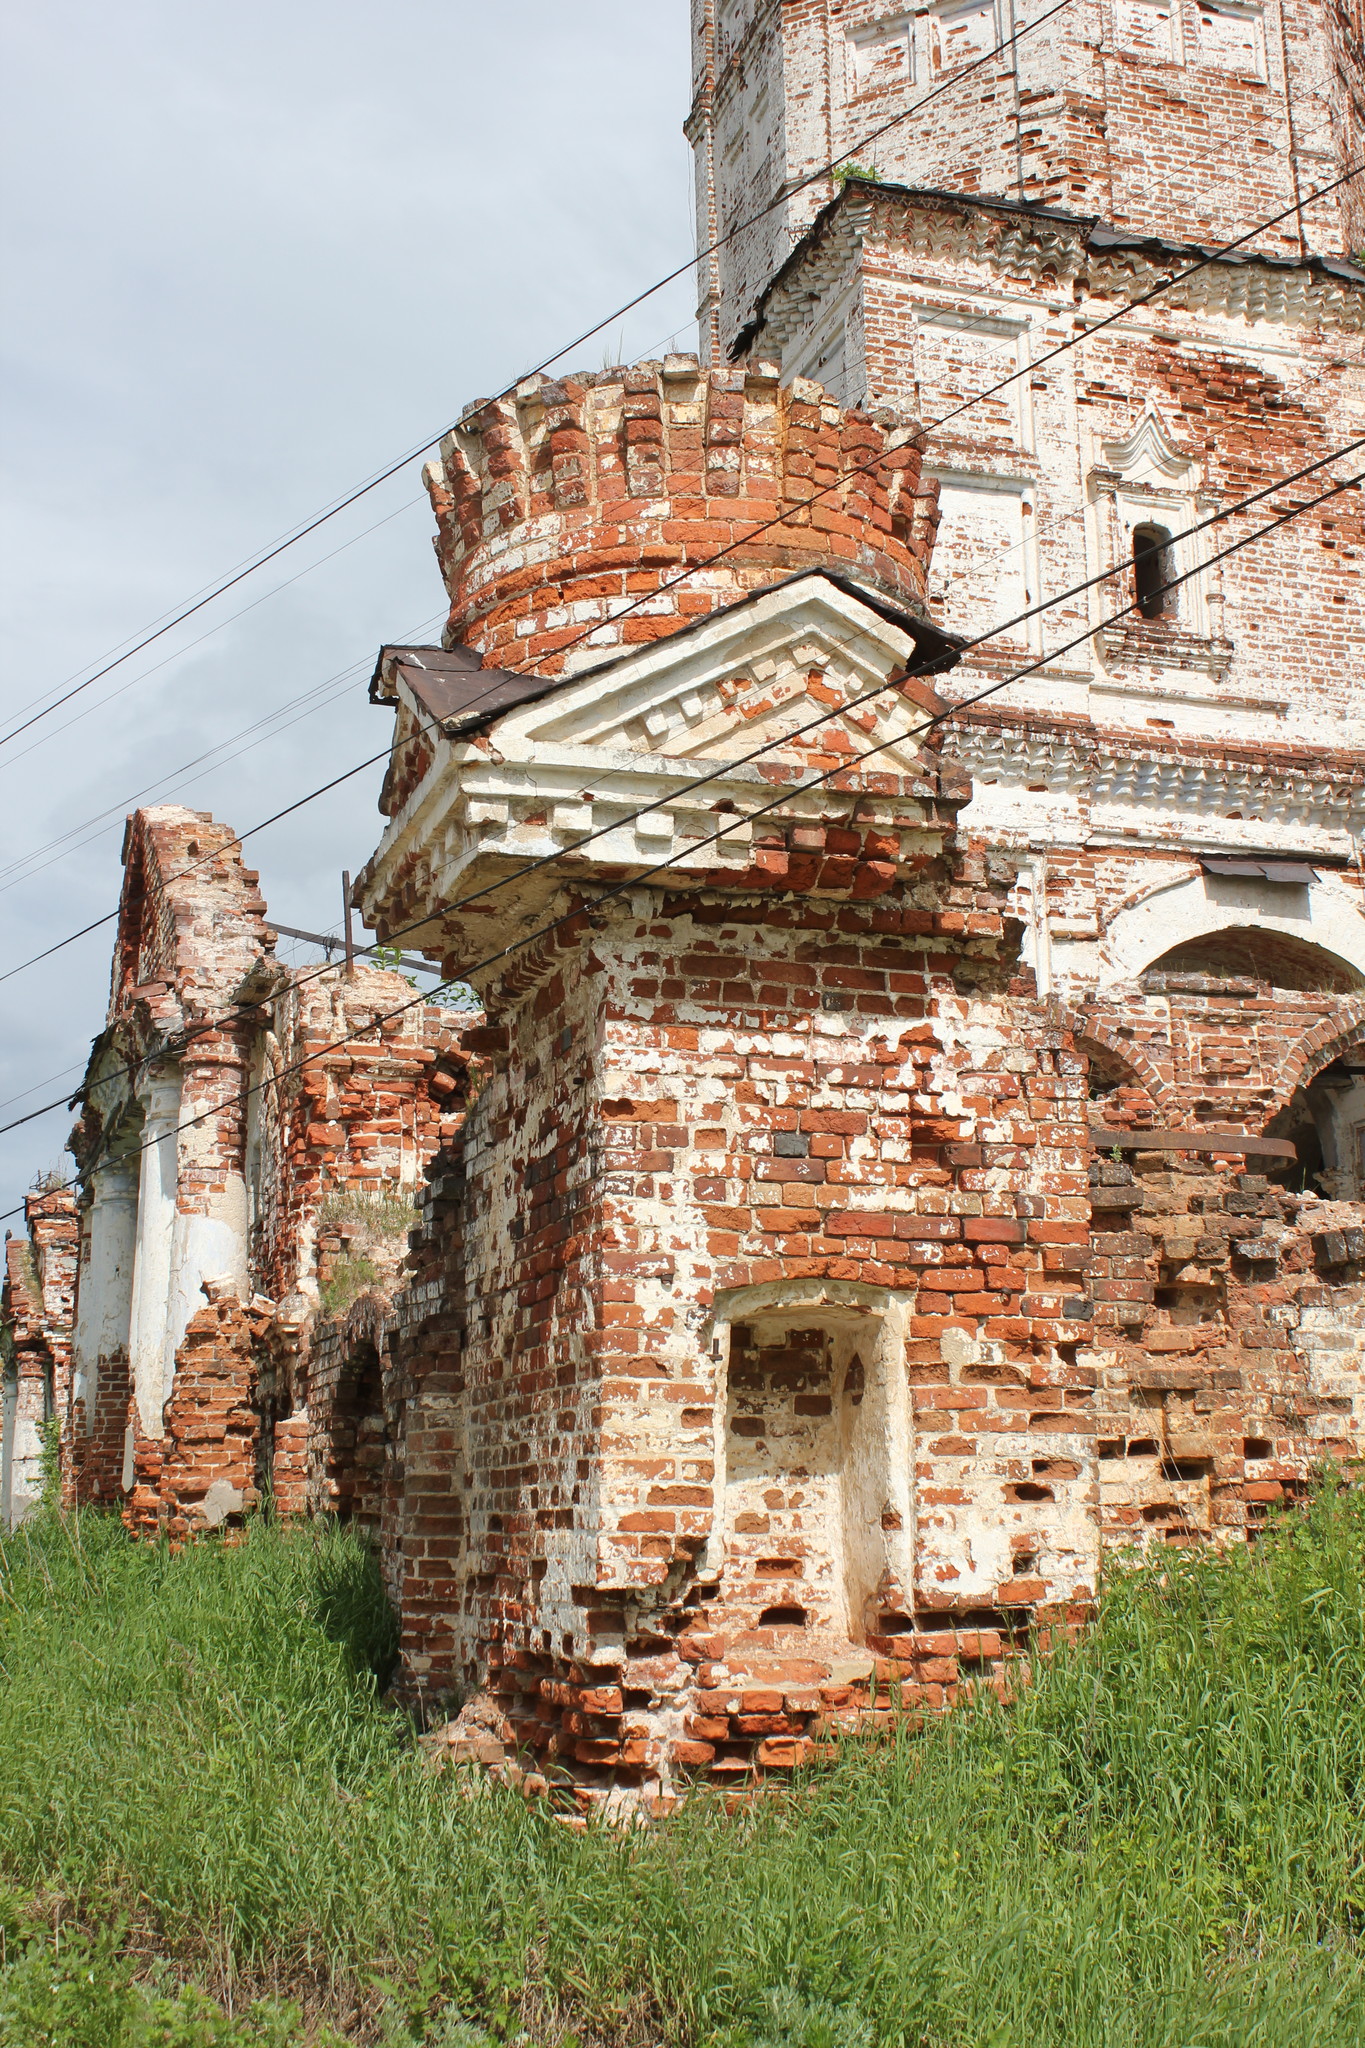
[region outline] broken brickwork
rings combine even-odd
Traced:
[[[1260,1173],[1215,1170],[1208,1159],[1162,1151],[1096,1158],[1092,1271],[1098,1323],[1104,1319],[1109,1345],[1095,1406],[1102,1529],[1111,1540],[1185,1542],[1253,1533],[1274,1502],[1300,1497],[1326,1458],[1348,1461],[1360,1455],[1365,1384],[1365,1208],[1287,1191]]]
[[[451,612],[444,646],[384,648],[370,694],[396,715],[381,842],[355,889],[368,924],[474,982],[479,1020],[420,1010],[375,1031],[391,976],[291,978],[273,962],[263,907],[223,828],[177,811],[134,821],[110,1029],[93,1060],[82,1137],[90,1272],[134,1276],[131,1328],[116,1287],[81,1284],[72,1383],[71,1470],[145,1526],[186,1532],[239,1512],[261,1491],[372,1531],[401,1624],[402,1686],[429,1706],[467,1693],[448,1751],[573,1780],[584,1805],[762,1781],[863,1715],[939,1705],[1088,1614],[1108,1548],[1245,1540],[1324,1463],[1360,1456],[1365,1385],[1365,995],[1359,496],[1345,495],[1214,565],[1259,519],[1226,508],[1365,431],[1365,276],[1349,259],[1357,193],[1205,265],[1140,318],[1098,325],[1207,238],[1254,221],[1355,146],[1361,52],[1339,13],[1298,0],[1292,53],[1252,7],[1132,11],[1101,50],[1084,4],[1027,46],[1015,126],[989,67],[880,159],[889,179],[794,190],[703,279],[711,363],[687,356],[525,386],[468,410],[428,476]],[[699,0],[698,197],[714,233],[849,141],[918,76],[948,74],[997,23],[991,9],[905,14],[875,0]],[[185,1089],[205,1122],[164,1155]],[[109,1464],[116,1415],[131,1417],[121,1474]],[[172,888],[190,839],[213,858]],[[159,1325],[137,1306],[166,1269]]]
[[[1079,0],[1030,33],[1044,5],[934,4],[908,9],[901,0],[692,0],[694,101],[686,129],[696,154],[697,242],[725,244],[699,266],[703,317],[724,350],[836,187],[820,167],[842,156],[891,183],[1087,217],[1131,237],[1218,243],[1245,236],[1258,253],[1335,258],[1365,247],[1365,194],[1349,183],[1310,206],[1304,197],[1334,182],[1365,154],[1365,58],[1359,14],[1335,0],[1284,0],[1281,6],[1174,0]],[[1017,29],[1018,43],[990,56]]]
[[[1074,870],[986,836],[951,724],[925,728],[953,691],[887,679],[957,659],[910,584],[898,603],[845,569],[846,555],[738,594],[717,590],[712,611],[605,653],[549,688],[450,650],[385,649],[374,694],[397,709],[385,839],[357,887],[377,930],[420,928],[417,944],[476,981],[486,1018],[465,1044],[482,1069],[456,1143],[434,1159],[409,1273],[387,1316],[366,1458],[385,1472],[379,1523],[413,1692],[476,1691],[452,1732],[454,1755],[523,1754],[537,1772],[568,1770],[585,1800],[666,1792],[696,1773],[738,1785],[801,1760],[832,1723],[868,1712],[894,1680],[904,1702],[940,1706],[966,1676],[996,1677],[1033,1628],[1074,1627],[1090,1609],[1104,1540],[1163,1540],[1194,1456],[1181,1415],[1164,1422],[1136,1524],[1107,1508],[1114,1406],[1145,1388],[1135,1360],[1145,1330],[1165,1370],[1173,1315],[1154,1237],[1144,1248],[1091,1185],[1097,1161],[1145,1127],[1173,1179],[1259,1163],[1233,1151],[1190,1156],[1160,1125],[1261,1130],[1365,1028],[1350,967],[1308,947],[1296,989],[1248,976],[1148,971],[1062,1001],[1049,974],[1053,889],[1073,887]],[[1178,1524],[1225,1540],[1256,1521],[1266,1467],[1227,1447],[1278,1399],[1306,1416],[1323,1359],[1358,1308],[1347,1273],[1313,1271],[1321,1339],[1261,1314],[1283,1344],[1275,1383],[1219,1365],[1220,1512]],[[551,588],[575,523],[541,506],[522,537]],[[1119,910],[1143,899],[1123,848],[1091,865]],[[1353,1411],[1330,1441],[1306,1430],[1296,1470],[1357,1443]],[[1171,850],[1161,880],[1203,892],[1200,861]],[[1276,1171],[1303,1176],[1293,1140],[1259,1140]],[[1336,915],[1360,920],[1354,877],[1331,878]],[[1277,1185],[1266,1214],[1306,1214],[1312,1202]],[[1239,1357],[1251,1297],[1225,1289]],[[397,773],[419,721],[426,727],[419,765]],[[1346,1346],[1340,1374],[1354,1389],[1360,1361]]]
[[[92,1054],[74,1146],[81,1175],[81,1246],[69,1383],[56,1386],[67,1488],[75,1499],[122,1504],[131,1526],[178,1536],[235,1519],[268,1494],[289,1510],[306,1506],[308,1461],[327,1457],[311,1440],[335,1426],[327,1385],[311,1380],[312,1340],[360,1295],[390,1285],[403,1250],[413,1192],[443,1133],[442,1093],[432,1082],[453,1033],[453,1014],[415,1002],[403,976],[365,966],[296,973],[278,963],[255,873],[243,866],[235,835],[207,815],[161,806],[130,819],[109,1018]],[[364,1254],[346,1259],[347,1234],[365,1237]]]
[[[20,1521],[40,1499],[45,1426],[68,1397],[77,1248],[77,1207],[67,1190],[41,1188],[25,1197],[25,1231],[19,1235],[6,1234],[3,1292],[0,1298],[0,1468],[0,1530]]]
[[[452,633],[491,666],[555,674],[595,663],[613,648],[646,643],[732,599],[813,564],[846,570],[894,598],[921,598],[935,521],[935,489],[921,482],[920,451],[900,419],[845,412],[817,385],[783,384],[771,363],[705,370],[691,354],[563,380],[532,377],[510,397],[469,407],[426,475],[438,526],[437,554],[450,592]],[[631,616],[613,623],[625,603]]]

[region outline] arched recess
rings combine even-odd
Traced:
[[[1305,1087],[1330,1064],[1346,1053],[1365,1043],[1365,994],[1348,1000],[1332,1017],[1323,1020],[1305,1035],[1286,1063],[1284,1099],[1297,1088]]]
[[[912,1295],[850,1283],[802,1278],[718,1294],[710,1328],[717,1372],[715,1419],[715,1519],[711,1541],[698,1568],[715,1581],[728,1625],[802,1631],[806,1639],[862,1644],[870,1634],[905,1633],[913,1627],[914,1548],[911,1428],[905,1356]]]
[[[326,1468],[331,1504],[339,1519],[369,1530],[379,1529],[387,1475],[390,1436],[384,1404],[384,1374],[379,1350],[371,1335],[352,1337],[348,1334],[335,1383],[327,1445]]]
[[[1358,893],[1331,874],[1294,886],[1257,878],[1198,873],[1177,878],[1119,912],[1098,942],[1054,947],[1054,969],[1101,987],[1138,979],[1160,959],[1195,942],[1234,932],[1278,935],[1288,943],[1285,952],[1307,946],[1328,957],[1344,982],[1365,989],[1365,918]]]
[[[1090,1103],[1102,1113],[1115,1105],[1107,1098],[1120,1092],[1149,1098],[1152,1109],[1171,1125],[1184,1120],[1174,1105],[1168,1111],[1161,1108],[1171,1091],[1167,1079],[1153,1061],[1103,1018],[1090,1013],[1073,1010],[1064,1013],[1063,1020],[1077,1051],[1085,1055],[1091,1067]],[[1112,1079],[1113,1087],[1103,1086],[1103,1081]]]
[[[1346,1002],[1336,1013],[1307,1032],[1288,1060],[1274,1111],[1264,1128],[1269,1136],[1286,1138],[1296,1146],[1296,1160],[1273,1175],[1287,1185],[1314,1190],[1336,1199],[1365,1201],[1365,999],[1365,995]]]
[[[1191,974],[1222,979],[1249,978],[1288,991],[1344,995],[1361,986],[1362,976],[1345,961],[1316,944],[1285,933],[1256,926],[1235,925],[1178,943],[1151,963],[1146,973]]]

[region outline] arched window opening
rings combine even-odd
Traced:
[[[1176,590],[1171,586],[1175,571],[1170,531],[1164,527],[1153,524],[1144,524],[1133,529],[1132,542],[1134,573],[1134,593],[1140,617],[1149,620],[1174,617],[1176,609]]]
[[[1110,1101],[1123,1086],[1132,1084],[1132,1077],[1116,1058],[1100,1050],[1093,1050],[1088,1045],[1085,1049],[1088,1064],[1087,1083],[1087,1098],[1092,1103],[1105,1103]]]
[[[1319,1121],[1323,1105],[1317,1098],[1320,1091],[1298,1089],[1284,1110],[1278,1113],[1267,1126],[1265,1136],[1289,1140],[1295,1147],[1295,1159],[1268,1162],[1266,1169],[1267,1178],[1293,1192],[1321,1192],[1326,1163]]]
[[[1315,1190],[1333,1200],[1365,1201],[1365,1044],[1355,1044],[1325,1066],[1295,1092],[1286,1106],[1268,1123],[1266,1135],[1288,1139],[1295,1145],[1296,1159],[1270,1175],[1292,1190]]]
[[[1308,941],[1266,927],[1229,927],[1181,942],[1144,969],[1144,975],[1197,974],[1219,979],[1253,979],[1284,990],[1341,994],[1362,988],[1365,979],[1351,963]]]

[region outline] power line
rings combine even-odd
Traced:
[[[445,916],[551,865],[568,860],[583,847],[657,809],[674,804],[698,788],[730,774],[779,748],[883,695],[901,681],[934,672],[935,665],[924,662],[850,699],[833,711],[822,712],[798,727],[774,737],[745,755],[719,763],[706,774],[692,779],[665,795],[586,835],[571,846],[540,857],[485,887],[442,907]],[[1027,666],[989,684],[980,691],[935,715],[924,725],[899,734],[858,756],[858,761],[904,739],[917,737],[937,724],[955,717],[1011,684],[1036,672],[1091,637],[1095,628],[1091,626],[1059,648],[1049,650]],[[1242,500],[1171,536],[1171,542],[1188,539],[1247,510],[1254,504],[1289,487],[1331,463],[1365,446],[1363,435]],[[1163,592],[1190,580],[1255,540],[1302,513],[1358,484],[1363,479],[1356,477],[1340,481],[1306,505],[1292,508],[1264,527],[1234,543],[1205,562],[1160,585]],[[1127,563],[1117,563],[1073,587],[1006,620],[958,649],[963,654],[1034,616],[1064,603],[1125,570]],[[521,942],[443,982],[419,999],[425,1002],[500,959],[526,942]],[[0,1136],[64,1105],[65,1097],[0,1128]],[[391,932],[387,945],[431,921],[429,914]],[[1136,598],[1101,622],[1107,626],[1132,613],[1144,599]],[[846,772],[846,763],[828,771],[803,787],[816,787],[837,773]],[[101,1083],[128,1076],[137,1069],[131,1065],[101,1077]],[[293,984],[298,987],[330,971],[330,967],[320,967]],[[195,1036],[213,1028],[217,1019],[209,1018],[195,1028]],[[723,831],[693,844],[689,851],[725,836]],[[632,879],[637,884],[659,870],[651,870]],[[413,1005],[405,1004],[387,1015],[397,1015]],[[768,805],[748,817],[762,815],[774,806]],[[667,866],[683,856],[679,855],[660,865]],[[787,795],[774,801],[787,801]]]
[[[389,747],[355,765],[243,832],[235,835],[210,853],[200,856],[170,879],[177,881],[208,861],[219,857],[251,836],[278,822],[366,770],[390,758],[394,749]],[[120,909],[116,908],[31,958],[0,975],[1,983],[58,952],[66,946],[117,919]],[[488,689],[480,694],[486,697],[497,685],[497,677],[491,677]]]
[[[367,655],[318,683],[174,770],[169,770],[147,785],[27,855],[19,858],[0,871],[0,894],[21,885],[98,836],[110,819],[116,819],[148,794],[205,763],[209,764],[192,782],[229,764],[269,738],[282,733],[342,693],[349,683],[371,664]],[[433,629],[444,615],[438,614],[410,629],[414,635]],[[231,753],[226,753],[238,741],[248,742]],[[42,854],[51,854],[49,860],[40,860]],[[176,792],[166,791],[160,801]],[[77,846],[65,845],[77,838]],[[191,785],[181,781],[179,789]]]
[[[73,725],[112,703],[139,683],[179,660],[222,630],[306,577],[424,500],[424,494],[405,501],[389,513],[259,596],[194,639],[120,685],[95,703],[84,708],[53,730],[33,742],[3,765],[13,765],[71,729]]]
[[[122,800],[51,840],[41,847],[0,869],[0,893],[31,879],[99,835],[98,828],[144,798],[150,791],[189,773],[202,762],[208,762],[239,740],[249,740],[250,744],[216,762],[215,769],[225,766],[263,742],[250,736],[259,733],[264,737],[272,726],[278,734],[298,722],[298,718],[284,719],[284,713],[299,706],[307,707],[312,699],[336,685],[344,685],[356,673],[368,665],[369,656],[360,659],[321,683],[313,686],[175,769],[167,771]],[[128,689],[176,661],[212,637],[223,627],[236,621],[306,576],[401,514],[426,500],[424,496],[409,500],[290,578],[286,579],[237,612],[122,685],[96,704],[81,712],[14,758],[19,760],[69,729],[74,723],[113,702]],[[438,614],[409,630],[414,637],[440,624],[443,614]],[[52,853],[51,860],[39,861],[39,855]],[[83,832],[88,835],[83,839],[78,837]],[[74,838],[76,846],[68,845]],[[332,689],[333,696],[340,692]]]
[[[763,523],[739,541],[731,543],[704,560],[690,566],[660,586],[660,590],[666,590],[709,567],[739,546],[745,545],[760,533],[787,522],[792,516],[832,491],[841,488],[848,478],[877,467],[885,458],[883,453],[865,463],[858,465],[830,484],[813,493],[799,504]],[[239,844],[248,837],[272,825],[308,803],[328,793],[345,781],[394,756],[396,749],[391,745],[378,753],[367,758],[308,794],[239,835],[226,845]],[[50,957],[70,944],[75,942],[116,919],[118,912],[117,908],[73,933],[0,975],[0,984]],[[1145,304],[1161,290],[1170,288],[1195,270],[1205,267],[1206,263],[1217,259],[1218,251],[1153,287],[1139,298],[1118,309],[1101,324],[1106,325],[1118,318],[1132,306]],[[971,404],[978,403],[1016,380],[1021,375],[1029,374],[1038,365],[1031,365],[1025,370],[1014,373],[956,410],[955,414],[968,409]],[[405,746],[415,743],[440,728],[441,720],[434,719],[420,727],[398,746]],[[1051,356],[1057,355],[1087,339],[1094,329],[1088,329],[1067,341],[1051,352]],[[597,625],[590,625],[560,650],[561,655],[579,644],[594,631],[598,629]],[[658,593],[654,592],[634,601],[612,616],[615,620],[621,618]],[[967,645],[977,645],[982,640],[995,637],[1006,628],[998,627]],[[217,856],[202,856],[200,860],[170,879],[179,880],[204,860]],[[1354,443],[1322,460],[1340,459],[1342,454],[1351,452]],[[1357,176],[1365,168],[1365,163],[1346,174],[1346,178]],[[1309,196],[1316,198],[1335,188],[1332,184]],[[1013,623],[1017,623],[1033,613],[1023,613]],[[923,431],[930,431],[942,422],[934,422]],[[472,709],[480,700],[476,697],[468,708]],[[1282,481],[1269,488],[1284,488]],[[1046,605],[1039,605],[1034,611],[1046,609]],[[1083,584],[1076,587],[1078,591],[1089,586]],[[1255,502],[1255,497],[1263,494],[1254,495],[1247,503]],[[1275,221],[1286,216],[1282,214],[1274,217]],[[1236,247],[1237,243],[1229,243],[1227,248]],[[1347,181],[1344,178],[1334,182],[1338,184]],[[1321,465],[1309,465],[1310,469]],[[226,846],[218,851],[227,851]],[[1274,223],[1266,223],[1262,226],[1267,226]],[[1064,600],[1058,599],[1052,602],[1059,602]],[[1303,204],[1311,203],[1306,199]],[[1189,531],[1196,531],[1200,529],[1194,528]],[[1261,230],[1252,230],[1253,234]],[[1102,580],[1102,577],[1090,581]],[[486,696],[488,691],[480,694]],[[1310,473],[1306,471],[1297,474]]]
[[[1323,196],[1359,175],[1365,164],[1355,167],[1330,184],[1317,190],[1306,199],[1299,202],[1297,206],[1286,209],[1272,217],[1270,221],[1262,223],[1250,230],[1244,235],[1225,245],[1218,250],[1205,253],[1198,262],[1188,266],[1183,270],[1175,273],[1165,279],[1161,280],[1138,298],[1127,302],[1093,327],[1084,330],[1056,348],[1039,361],[1046,361],[1083,341],[1100,328],[1110,324],[1135,307],[1147,303],[1161,292],[1169,289],[1190,275],[1215,261],[1232,249],[1286,217],[1289,212],[1298,212],[1301,206]],[[718,560],[738,546],[754,538],[757,533],[768,530],[772,527],[785,523],[793,514],[834,490],[841,488],[849,476],[859,474],[878,466],[885,458],[883,452],[866,463],[856,466],[843,477],[836,479],[830,484],[815,492],[799,506],[791,508],[755,529],[753,534],[745,536],[744,541],[733,543],[728,547],[720,550],[713,556],[704,561],[693,565],[660,587],[666,589],[694,574]],[[226,852],[232,845],[241,843],[242,839],[257,831],[262,829],[319,797],[346,780],[383,760],[393,758],[397,750],[392,745],[382,753],[369,758],[323,786],[256,826],[248,829],[248,833],[238,835],[213,854],[204,856],[176,876],[169,878],[173,881],[180,879],[194,867],[200,864],[204,860],[217,857],[219,853]],[[1187,530],[1192,533],[1201,530],[1203,526],[1211,525],[1254,502],[1273,491],[1286,488],[1288,484],[1324,465],[1328,461],[1340,459],[1345,454],[1352,452],[1359,443],[1350,443],[1340,450],[1320,459],[1288,479],[1281,479],[1245,500],[1238,506],[1230,508],[1224,513],[1212,515],[1209,520],[1200,523],[1195,527]],[[1002,632],[1008,630],[1013,625],[1020,623],[1025,619],[1049,608],[1055,604],[1067,601],[1067,598],[1094,584],[1105,580],[1116,571],[1112,569],[1098,574],[1069,592],[1063,594],[1059,597],[1042,603],[1019,615],[1014,619],[992,629],[988,633],[981,635],[974,641],[966,643],[961,651],[965,652],[991,638],[997,637]],[[4,975],[0,975],[0,981],[4,980],[58,951],[63,947],[116,918],[118,914],[117,909],[103,918],[73,934],[53,947],[14,968]],[[1010,377],[1000,380],[998,384],[966,401],[951,414],[945,417],[954,417],[1014,382],[1020,377],[1030,373],[1040,365],[1036,363],[1028,365],[1025,369],[1012,373]],[[405,741],[398,744],[402,746],[412,743],[439,727],[442,721],[432,720],[425,726],[420,727]],[[561,656],[579,643],[597,628],[589,625],[584,631],[569,642],[559,651]],[[52,1104],[41,1110],[36,1111],[17,1121],[21,1123],[34,1120],[60,1104]],[[402,936],[404,932],[418,929],[420,924],[429,921],[424,919],[402,929],[392,936]],[[638,604],[646,600],[642,599],[613,615],[616,619],[625,616],[628,611],[635,609]],[[543,859],[561,858],[575,850],[571,848]],[[583,845],[600,834],[589,834],[585,840],[576,842],[576,845]],[[941,420],[930,423],[930,428],[923,430],[927,432],[945,422]],[[1060,650],[1044,657],[1044,662],[1057,658],[1057,653],[1065,650]],[[963,704],[981,701],[977,698],[963,700]],[[475,698],[467,709],[471,709],[481,699]],[[1004,686],[1003,682],[991,686],[992,690]],[[603,829],[619,829],[619,823],[628,821],[618,821],[617,826]],[[715,779],[711,775],[700,780],[704,781]],[[544,861],[530,864],[534,867],[543,864]],[[7,1129],[18,1127],[13,1124],[2,1128]],[[519,875],[503,879],[519,879]],[[1016,676],[1004,681],[1017,680]],[[485,696],[489,693],[485,691],[480,695]],[[651,809],[658,806],[650,806],[644,808]],[[1131,605],[1124,610],[1132,610]],[[487,894],[487,890],[477,893]],[[1031,669],[1023,673],[1032,673]],[[1083,634],[1082,639],[1089,636]],[[320,969],[320,973],[328,970]],[[658,594],[650,592],[651,596]],[[1068,645],[1080,644],[1074,642]],[[1121,613],[1115,616],[1125,615]]]
[[[700,847],[719,843],[731,831],[840,776],[889,747],[917,737],[1040,668],[1091,637],[1093,626],[1011,675],[986,686],[972,698],[932,715],[921,725],[887,739],[784,791],[756,810],[727,823],[649,869],[621,881],[464,969],[462,974],[375,1017],[369,1024],[310,1052],[292,1064],[213,1105],[160,1136],[118,1155],[121,1160],[130,1159],[222,1112],[234,1103],[245,1105],[252,1096],[287,1079],[308,1064],[357,1041],[466,978],[494,966],[583,916],[586,912],[633,889],[693,856]],[[1195,567],[1161,584],[1161,592],[1179,587],[1270,532],[1365,481],[1365,472],[1339,481],[1317,497],[1289,510]],[[923,671],[923,665],[885,680],[881,693]],[[1138,609],[1137,597],[1101,623],[1110,624]],[[848,706],[824,714],[814,723],[828,723],[844,714]],[[68,1190],[79,1182],[76,1175],[49,1192]],[[23,1204],[0,1215],[0,1222],[23,1213]]]
[[[988,387],[937,420],[920,424],[920,431],[926,435],[1020,380],[1127,314],[1204,269],[1289,216],[1358,177],[1365,169],[1364,161],[1322,187],[1215,250],[1204,253],[1196,262],[1170,274],[1134,299],[1125,302],[1101,320],[1073,335],[1038,359]],[[773,516],[704,560],[688,566],[650,592],[643,594],[609,615],[613,624],[666,592],[748,544],[762,534],[788,522],[796,514],[843,486],[853,477],[870,472],[885,462],[885,450],[868,461],[854,466],[827,485],[811,493],[809,497]],[[248,831],[255,833],[329,791],[343,781],[394,755],[393,746],[370,758]],[[1,975],[0,983],[36,964],[118,916],[116,910]],[[560,659],[600,629],[601,620],[590,624],[556,651]],[[440,721],[433,720],[410,735],[401,745],[412,744],[436,728]],[[1039,26],[1046,15],[1030,26]],[[1060,5],[1069,4],[1069,0],[1059,0]]]
[[[780,191],[774,199],[526,372],[498,396],[508,397],[525,378],[543,373],[555,363],[716,253],[798,192],[828,176],[861,151],[1070,5],[1072,0],[1055,0],[1055,4],[1037,19],[1016,30],[982,56],[961,67],[915,103],[879,125],[847,151]],[[0,748],[201,610],[434,447],[459,423],[454,422],[414,447],[253,558],[124,651],[0,737]]]
[[[1024,378],[1033,376],[1041,367],[1119,319],[1216,262],[1251,239],[1365,172],[1365,159],[1338,178],[1232,240],[1158,282],[1136,298],[1127,301],[1101,319],[938,418],[918,425],[925,437]],[[795,514],[846,484],[852,478],[879,468],[886,459],[886,450],[864,463],[855,465],[808,498],[762,522],[703,561],[686,567],[606,617],[613,624],[656,601],[657,597],[750,544],[764,533],[788,522]],[[555,650],[559,659],[599,631],[603,620],[593,623]]]

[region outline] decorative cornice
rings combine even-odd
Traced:
[[[1143,811],[1216,825],[1219,841],[1251,841],[1257,825],[1308,827],[1328,837],[1365,831],[1365,755],[1300,748],[1151,739],[1098,728],[1088,721],[963,712],[946,729],[944,749],[979,785],[987,782],[1070,795],[1090,811],[1090,830],[1103,830],[1104,810]]]
[[[1137,295],[1171,272],[1215,254],[1208,248],[1115,231],[1097,218],[988,198],[850,178],[839,195],[824,208],[758,299],[731,346],[732,360],[759,348],[782,351],[809,323],[812,305],[848,274],[873,231],[900,237],[913,255],[976,263],[1053,288],[1083,279],[1082,318],[1085,300]],[[1365,273],[1344,262],[1312,256],[1302,261],[1242,250],[1219,255],[1162,295],[1164,305],[1226,317],[1310,326],[1331,323],[1356,331],[1365,330]]]

